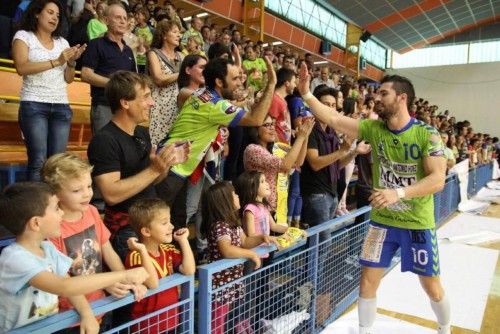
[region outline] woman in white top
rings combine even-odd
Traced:
[[[70,47],[67,41],[60,36],[61,30],[60,15],[64,15],[62,8],[57,0],[33,0],[26,11],[20,29],[13,38],[13,59],[18,74],[23,76],[23,83],[20,96],[19,123],[26,144],[28,157],[28,179],[34,181],[40,180],[40,170],[45,160],[51,155],[65,151],[70,131],[72,112],[69,106],[67,92],[67,84],[72,82],[74,78],[76,61],[85,49],[86,45]]]

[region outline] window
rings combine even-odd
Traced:
[[[466,64],[468,55],[468,44],[461,45],[455,45],[430,47],[414,50],[401,55],[395,52],[392,54],[392,62],[393,68],[402,68],[421,67],[434,66],[447,65]]]
[[[368,38],[367,42],[360,42],[360,56],[364,58],[369,62],[378,67],[383,69],[386,65],[386,60],[387,50],[379,44],[372,40]]]
[[[345,49],[346,43],[346,34],[347,26],[345,22],[312,0],[281,0],[279,1],[266,1],[265,5],[268,10],[289,21],[317,35],[321,38],[328,40]]]

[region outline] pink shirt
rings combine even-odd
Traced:
[[[276,210],[277,192],[276,188],[277,184],[277,175],[281,167],[282,159],[273,155],[260,145],[250,144],[244,151],[243,161],[245,170],[262,172],[265,175],[266,179],[270,186],[271,193],[268,200],[272,210]]]

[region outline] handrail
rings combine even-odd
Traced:
[[[13,101],[20,102],[20,97],[18,96],[4,95],[0,95],[0,100],[8,100]],[[69,105],[72,106],[79,106],[90,107],[91,105],[90,103],[84,102],[73,102],[69,101]]]
[[[39,320],[28,325],[11,330],[8,334],[23,334],[27,333],[36,334],[40,334],[51,333],[68,327],[80,321],[80,315],[73,309]],[[97,300],[91,303],[92,308],[96,316],[103,314],[129,304],[135,302],[134,296],[130,294],[125,297],[120,299],[111,296]],[[157,288],[148,290],[146,297],[153,295],[171,288],[188,283],[192,290],[194,286],[194,275],[188,276],[178,274],[174,274],[159,280],[159,285]]]

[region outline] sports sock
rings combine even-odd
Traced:
[[[438,302],[433,302],[435,301],[430,300],[431,306],[437,318],[438,325],[442,326],[446,326],[450,324],[450,304],[447,295],[445,294],[442,299]]]
[[[367,299],[360,297],[358,299],[358,311],[359,323],[360,327],[371,327],[375,321],[376,311],[376,298]]]

